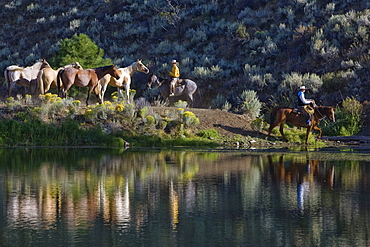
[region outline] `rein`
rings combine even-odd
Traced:
[[[323,119],[327,118],[326,114],[322,114],[319,110],[317,110],[318,114],[322,117],[318,119],[320,120],[319,121],[323,120]],[[319,108],[318,106],[317,109]],[[326,120],[325,122],[327,123]]]
[[[157,79],[159,78],[156,78],[157,86],[153,88],[152,87],[151,85],[150,89],[153,90],[157,89],[163,84],[164,80],[161,82]]]

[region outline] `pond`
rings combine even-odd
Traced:
[[[210,150],[146,150],[76,149],[0,149],[0,245],[9,246],[201,246],[370,246],[370,153],[350,150],[292,151]]]

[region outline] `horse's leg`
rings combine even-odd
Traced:
[[[271,122],[268,130],[268,133],[266,139],[271,135],[272,131],[277,125],[278,124],[272,123]]]
[[[8,97],[12,96],[11,95],[11,93],[16,84],[16,81],[9,83],[8,86]]]
[[[100,85],[101,87],[100,95],[101,101],[102,104],[104,101],[104,97],[107,87],[108,83],[105,83],[105,82],[101,80],[100,83],[102,84]]]
[[[92,91],[92,87],[91,89],[89,88],[86,101],[86,106],[88,106],[88,103],[90,95]]]
[[[118,101],[119,102],[123,101],[124,100],[120,98],[122,98],[122,94],[121,89],[120,87],[117,87]]]
[[[319,131],[318,139],[319,137],[319,140],[322,136],[322,131],[319,127],[315,126],[311,129]]]
[[[188,102],[188,106],[190,109],[193,105],[193,100],[194,102],[193,97],[193,95],[189,93],[190,94],[187,94]]]
[[[130,92],[130,86],[129,82],[126,82],[125,85],[125,89],[127,101],[128,104],[130,104],[130,97],[129,92],[130,94],[129,90]]]
[[[271,122],[268,130],[268,134],[266,138],[267,139],[271,134],[273,129],[280,124],[280,125],[285,123],[286,120],[278,122],[280,121],[276,119],[280,119],[281,117],[281,113],[277,112],[274,118],[275,120],[276,121],[272,123]]]
[[[103,102],[101,95],[99,94],[100,93],[96,94],[99,104],[102,104]]]
[[[88,106],[89,96],[90,96],[90,92],[88,92],[86,102],[86,106]]]
[[[312,128],[311,127],[307,127],[306,135],[306,139],[305,144],[308,145],[308,140],[310,132]]]
[[[68,85],[64,86],[61,90],[61,97],[63,98],[67,98],[67,92],[71,86],[73,84]]]
[[[43,84],[44,88],[43,92],[44,91],[43,95],[44,94],[50,90],[51,85],[53,81],[46,80]]]
[[[43,82],[43,78],[42,80],[43,75],[43,71],[41,70],[38,75],[37,78],[37,85],[38,93],[40,94],[44,94],[43,91],[44,91]]]
[[[279,130],[281,134],[284,141],[287,142],[288,142],[287,137],[286,139],[285,135],[283,131],[285,122],[284,122],[280,124],[280,126]]]
[[[97,83],[97,84],[94,88],[93,86],[91,93],[93,90],[98,100],[99,104],[102,104],[103,103],[102,94],[101,96],[102,89],[101,84]]]

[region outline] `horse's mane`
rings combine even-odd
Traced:
[[[100,70],[105,71],[110,69],[115,66],[113,65],[107,65],[109,66],[104,66],[95,68],[92,70]]]

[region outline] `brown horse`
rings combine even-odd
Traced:
[[[305,126],[302,122],[301,118],[301,114],[295,113],[293,108],[279,106],[272,109],[270,116],[270,126],[268,130],[268,134],[267,137],[269,137],[272,131],[276,126],[280,125],[280,132],[284,140],[284,141],[288,141],[283,132],[284,124],[288,122],[297,127],[304,127],[307,129],[306,136],[306,146],[308,143],[308,138],[311,130],[315,130],[319,131],[318,139],[322,137],[322,130],[319,128],[317,126],[320,121],[321,120],[326,117],[332,122],[335,122],[334,107],[328,106],[318,106],[314,108],[314,112],[311,119],[311,126]]]
[[[50,67],[45,68],[41,69],[37,76],[37,86],[39,94],[44,94],[50,90],[50,88],[57,88],[57,76],[59,71],[68,67],[73,67],[77,69],[83,69],[81,65],[77,62],[72,63],[59,68],[56,70]]]
[[[101,78],[107,74],[109,74],[115,78],[119,80],[120,72],[112,65],[108,66],[100,67],[92,69],[87,69],[81,70],[71,67],[69,67],[59,71],[57,76],[58,80],[58,94],[59,96],[61,84],[63,86],[62,93],[62,97],[67,97],[67,92],[72,85],[80,87],[89,87],[86,103],[87,106],[88,104],[89,97],[93,90],[96,95],[100,104],[102,101],[98,87],[98,82]]]

